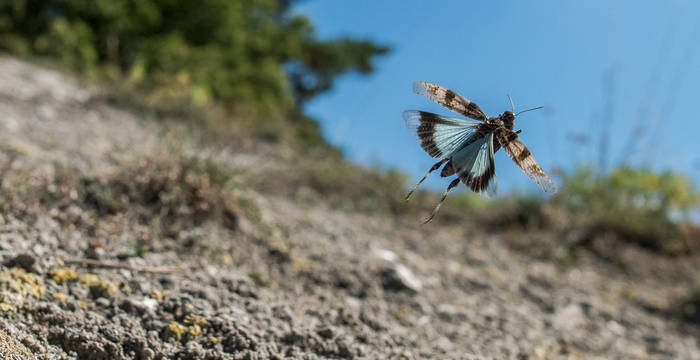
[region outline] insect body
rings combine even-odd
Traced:
[[[476,121],[444,116],[428,112],[413,110],[406,111],[402,114],[406,124],[419,139],[422,147],[430,156],[440,159],[410,191],[406,197],[408,201],[416,188],[434,171],[443,166],[441,173],[442,177],[455,175],[459,176],[451,182],[438,203],[424,223],[431,221],[446,198],[450,190],[462,182],[474,192],[490,195],[495,195],[497,188],[497,182],[493,155],[502,147],[518,166],[546,192],[551,193],[556,192],[556,186],[539,165],[525,145],[521,142],[518,136],[521,130],[514,132],[514,120],[520,113],[540,108],[529,109],[516,114],[512,111],[506,111],[501,115],[489,118],[477,104],[444,87],[428,82],[418,81],[413,84],[413,92],[427,97],[451,110]]]

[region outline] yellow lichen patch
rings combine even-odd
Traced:
[[[54,298],[55,299],[61,302],[65,302],[67,300],[67,296],[65,293],[59,292],[55,292],[52,294]]]
[[[183,322],[188,325],[197,325],[200,327],[204,328],[208,326],[208,322],[204,317],[197,315],[189,314],[191,315],[187,315],[184,319]]]
[[[97,297],[103,297],[108,298],[120,290],[127,294],[131,292],[131,288],[126,284],[120,284],[100,278],[97,274],[79,274],[69,268],[57,268],[55,269],[51,269],[49,272],[55,282],[61,284],[71,280],[78,280],[81,285],[89,289],[92,296]]]
[[[148,293],[148,295],[149,297],[159,302],[161,302],[163,299],[166,292],[163,290],[153,290]]]
[[[179,322],[173,321],[168,326],[166,329],[166,334],[171,337],[180,340],[184,335],[188,338],[193,338],[202,335],[202,327],[191,321],[189,326],[182,325]],[[199,317],[201,320],[198,319],[197,321],[202,322],[206,325],[209,325],[203,318]],[[190,317],[185,319],[191,319]]]
[[[201,327],[197,325],[192,325],[187,328],[188,336],[193,337],[195,337],[201,335],[202,333]]]
[[[219,339],[217,337],[211,336],[210,338],[209,336],[209,341],[213,344],[214,344],[218,343]]]
[[[78,276],[78,280],[81,285],[85,287],[89,287],[90,285],[100,281],[102,280],[97,275],[87,273],[89,274],[81,274]]]
[[[167,335],[171,337],[175,338],[179,340],[188,330],[189,329],[185,326],[175,321],[174,321],[169,324],[169,325],[166,330]]]
[[[119,285],[119,289],[120,289],[122,293],[126,294],[130,294],[132,291],[131,287],[128,284],[124,283],[120,283]]]
[[[115,294],[119,289],[118,285],[114,282],[109,281],[105,280],[94,274],[81,274],[78,278],[81,284],[89,289],[92,296],[95,297],[101,297],[108,298]]]
[[[69,280],[74,280],[78,278],[78,274],[70,268],[57,268],[49,270],[49,275],[51,275],[53,279],[56,283],[61,284]]]
[[[43,295],[44,291],[43,280],[35,274],[29,273],[22,268],[14,267],[0,272],[0,310],[5,311],[16,311],[23,306],[27,297],[31,296],[37,299]]]
[[[0,311],[7,312],[11,311],[16,312],[16,307],[13,306],[3,302],[1,303],[0,304]]]

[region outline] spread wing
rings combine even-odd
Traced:
[[[423,81],[417,81],[413,83],[413,91],[418,94],[426,97],[434,101],[447,108],[472,119],[485,121],[489,118],[480,108],[477,104],[459,95],[453,91],[436,84]]]
[[[467,142],[477,131],[478,125],[482,123],[457,118],[445,117],[434,113],[412,110],[403,112],[403,117],[407,126],[421,142],[421,146],[430,156],[442,159],[449,158]]]
[[[520,140],[518,136],[515,132],[508,130],[504,128],[496,129],[496,136],[499,144],[511,158],[530,178],[534,180],[543,191],[549,193],[553,193],[557,191],[556,185],[540,166],[526,146]]]
[[[495,171],[494,156],[494,134],[491,132],[477,139],[454,154],[450,162],[452,167],[458,175],[461,181],[473,191],[490,196],[496,195],[497,187],[497,180]]]

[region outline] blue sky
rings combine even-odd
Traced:
[[[518,110],[544,105],[547,109],[524,114],[516,120],[516,129],[523,128],[522,138],[546,171],[555,168],[569,169],[575,164],[598,162],[601,136],[606,133],[609,138],[608,164],[615,165],[628,153],[631,164],[650,166],[657,170],[673,169],[691,175],[698,185],[700,177],[700,143],[696,138],[700,132],[700,19],[700,2],[691,0],[649,1],[399,1],[378,1],[360,0],[350,2],[310,0],[298,3],[295,11],[310,16],[320,37],[328,39],[343,36],[369,39],[392,47],[392,53],[378,60],[376,72],[370,76],[350,75],[340,78],[334,90],[315,99],[307,107],[307,112],[320,121],[324,135],[352,160],[363,165],[400,168],[418,180],[434,162],[422,149],[405,127],[401,115],[404,110],[417,109],[452,115],[449,111],[411,92],[411,83],[416,80],[425,80],[443,85],[478,103],[489,116],[495,116],[510,108],[506,93],[511,95]],[[496,157],[496,166],[501,193],[511,190],[536,191],[536,186],[500,151]],[[441,189],[450,182],[436,175],[426,183],[430,188]],[[635,147],[629,146],[631,135],[639,138]]]

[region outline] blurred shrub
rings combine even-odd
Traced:
[[[0,189],[0,204],[5,212],[15,214],[35,213],[45,206],[54,207],[57,220],[85,229],[92,229],[100,219],[126,217],[148,228],[153,238],[173,237],[183,230],[191,229],[209,221],[216,222],[235,230],[241,216],[255,222],[259,217],[259,210],[249,198],[236,190],[242,186],[235,180],[237,172],[209,157],[191,155],[177,149],[172,149],[167,153],[157,152],[121,163],[116,171],[99,175],[81,175],[73,169],[58,166],[49,171],[42,171],[33,169],[17,170],[6,176]],[[76,213],[77,207],[85,211]]]
[[[505,228],[515,226],[521,228],[543,228],[549,225],[548,217],[544,210],[546,203],[542,197],[536,193],[525,193],[515,192],[510,194],[497,198],[489,202],[480,215],[488,226],[493,229]]]
[[[134,213],[151,225],[157,225],[162,235],[173,236],[183,229],[187,229],[207,221],[217,221],[230,228],[235,228],[237,224],[237,217],[242,214],[249,215],[249,210],[257,211],[244,199],[233,195],[231,191],[233,171],[209,158],[186,154],[180,151],[175,151],[170,154],[156,153],[145,156],[137,161],[123,164],[119,172],[98,178],[92,177],[82,177],[77,187],[81,199],[86,204],[96,209],[100,217],[128,211]]]
[[[386,52],[387,48],[365,41],[344,38],[337,40],[321,41],[316,38],[310,20],[304,16],[291,13],[291,0],[0,0],[0,48],[17,54],[49,57],[78,72],[113,80],[125,78],[129,86],[146,91],[151,97],[201,105],[208,105],[212,100],[229,105],[245,105],[257,114],[255,120],[267,119],[268,115],[299,111],[300,105],[314,96],[331,88],[336,77],[350,71],[369,73],[373,71],[372,57]],[[317,130],[306,121],[293,127],[307,134]],[[267,134],[277,134],[275,123],[267,121],[263,127]],[[312,134],[313,142],[321,139],[320,135]]]
[[[549,244],[568,254],[567,248],[590,246],[597,237],[614,238],[667,254],[677,254],[700,249],[697,227],[691,223],[691,213],[698,203],[698,195],[689,179],[674,172],[655,173],[642,169],[620,168],[603,177],[596,177],[590,168],[581,168],[572,173],[563,175],[562,189],[549,201],[537,194],[513,193],[490,201],[471,192],[451,194],[436,220],[443,222],[465,222],[485,224],[492,230],[525,229],[539,229],[558,234],[560,244]],[[361,168],[344,160],[338,155],[324,158],[305,157],[290,163],[283,167],[257,174],[247,181],[260,191],[290,196],[301,202],[320,203],[348,211],[380,212],[417,217],[416,222],[420,221],[420,214],[427,214],[440,198],[436,193],[418,190],[410,202],[404,202],[407,177],[400,172]]]
[[[404,199],[406,175],[394,170],[382,171],[375,169],[369,169],[363,168],[344,160],[339,153],[329,156],[323,154],[317,157],[312,156],[299,158],[283,167],[267,171],[261,174],[255,174],[249,181],[258,191],[295,197],[297,201],[312,204],[323,203],[336,208],[348,211],[377,212],[399,214],[416,211],[415,202],[406,203]],[[425,194],[416,194],[419,199],[424,198]]]
[[[585,248],[604,258],[615,259],[622,243],[633,244],[668,256],[700,251],[700,229],[694,221],[700,201],[700,195],[687,177],[675,172],[664,172],[656,173],[646,169],[620,167],[603,176],[596,175],[591,167],[580,167],[572,172],[560,174],[562,180],[559,192],[548,200],[537,194],[515,192],[489,202],[472,214],[493,231],[510,231],[510,244],[520,250],[529,252],[533,255],[570,262],[576,258],[578,249]],[[524,229],[536,231],[523,232]]]
[[[564,175],[562,189],[552,200],[552,205],[566,212],[572,223],[584,224],[599,231],[611,231],[619,237],[651,249],[673,254],[689,250],[686,238],[682,235],[680,223],[690,221],[690,212],[698,203],[698,195],[689,179],[680,174],[672,172],[655,173],[649,170],[621,167],[602,177],[595,177],[591,168],[581,168],[569,175]]]

